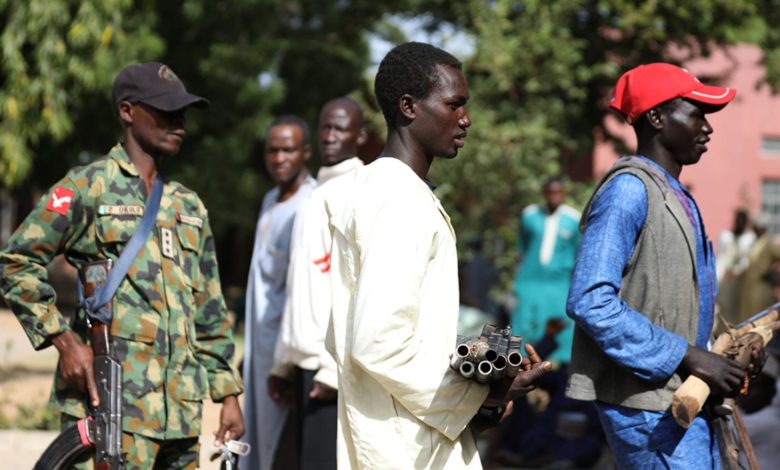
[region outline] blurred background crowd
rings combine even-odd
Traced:
[[[210,113],[188,115],[190,135],[179,157],[164,162],[176,179],[197,191],[207,205],[216,240],[224,291],[240,332],[254,229],[263,194],[274,185],[263,164],[264,131],[275,115],[291,113],[303,117],[314,129],[322,104],[344,94],[362,104],[370,137],[357,151],[364,162],[372,162],[383,145],[383,120],[371,90],[377,62],[393,44],[418,39],[447,49],[463,60],[471,94],[469,144],[452,164],[433,166],[432,179],[458,233],[461,259],[461,328],[470,335],[486,321],[509,324],[528,341],[542,345],[557,367],[538,392],[517,402],[512,419],[484,439],[485,460],[500,465],[589,467],[602,461],[603,438],[592,408],[562,396],[573,330],[564,310],[568,281],[579,241],[578,212],[595,182],[619,154],[634,148],[633,132],[606,111],[610,89],[621,72],[643,62],[677,62],[710,81],[737,88],[739,95],[728,111],[711,117],[716,134],[701,164],[683,172],[681,180],[698,200],[708,231],[717,241],[720,313],[726,321],[739,322],[780,299],[780,98],[774,95],[780,84],[780,9],[777,0],[627,2],[623,0],[490,1],[392,0],[234,0],[230,1],[14,0],[0,3],[2,57],[0,75],[0,244],[4,242],[46,189],[71,167],[97,158],[118,139],[118,130],[110,103],[110,84],[117,70],[133,61],[162,60],[187,79],[187,87],[212,100]],[[766,392],[745,407],[761,419],[778,420],[780,405],[762,407],[774,398],[779,367],[770,363],[765,372]],[[66,312],[75,300],[72,277],[63,261],[50,268],[60,280],[59,298]],[[319,159],[308,162],[314,174]]]

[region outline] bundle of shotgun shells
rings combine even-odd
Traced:
[[[493,324],[485,323],[481,335],[477,337],[470,337],[458,336],[456,350],[451,359],[451,367],[467,379],[472,379],[480,383],[487,383],[491,381],[498,381],[505,377],[514,378],[520,369],[522,360],[520,352],[522,337],[511,335],[511,327],[500,328]]]

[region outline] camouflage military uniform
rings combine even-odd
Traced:
[[[123,430],[156,439],[173,439],[197,436],[200,432],[202,402],[209,394],[216,401],[241,392],[240,380],[230,364],[234,351],[232,334],[221,292],[214,243],[205,208],[195,193],[176,182],[168,181],[165,186],[155,227],[114,295],[111,331],[115,352],[123,367]],[[53,336],[70,328],[56,308],[54,290],[47,281],[45,267],[57,253],[63,253],[72,265],[107,258],[116,260],[142,218],[147,192],[142,180],[121,145],[117,145],[103,158],[86,166],[73,169],[53,187],[13,235],[0,255],[0,288],[36,349],[48,347]],[[86,412],[86,394],[68,388],[58,371],[53,388],[53,400],[63,413],[83,417]],[[73,330],[87,343],[84,313],[80,311]]]

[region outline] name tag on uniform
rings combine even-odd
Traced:
[[[176,216],[177,221],[185,224],[194,226],[200,229],[203,227],[203,221],[201,218],[197,217],[184,215],[180,213],[177,213]]]
[[[144,210],[143,206],[135,205],[99,205],[97,212],[99,216],[110,215],[124,215],[143,216]]]

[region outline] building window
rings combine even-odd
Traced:
[[[761,148],[762,154],[772,157],[780,157],[780,137],[764,137],[762,140],[762,144]]]
[[[769,216],[769,223],[767,228],[770,233],[776,234],[780,234],[780,179],[775,179],[771,180],[765,180],[762,182],[761,193],[761,210]]]

